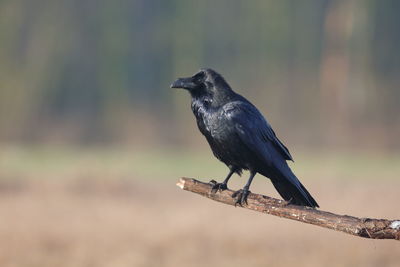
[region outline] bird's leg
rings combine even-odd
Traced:
[[[227,184],[229,180],[235,171],[235,169],[234,168],[230,168],[230,171],[225,179],[222,183],[219,183],[214,180],[211,180],[210,182],[213,186],[211,190],[211,193],[214,194],[218,191],[223,191],[227,189]]]
[[[232,197],[235,198],[237,197],[237,199],[235,203],[235,207],[237,205],[243,206],[245,203],[247,206],[247,198],[249,194],[250,193],[249,188],[255,175],[256,175],[256,172],[252,171],[250,171],[250,176],[245,186],[241,189],[237,191],[232,194]]]

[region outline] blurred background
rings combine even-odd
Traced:
[[[400,0],[315,0],[247,1],[119,0],[115,1],[96,0],[0,0],[0,217],[0,266],[286,266],[293,263],[299,266],[397,266],[400,252],[394,241],[371,241],[214,203],[175,188],[175,183],[181,175],[205,180],[224,179],[228,169],[213,157],[204,139],[198,131],[190,107],[189,95],[185,91],[169,89],[169,85],[178,77],[193,75],[200,67],[210,67],[220,72],[237,92],[244,95],[264,113],[278,135],[289,148],[297,163],[290,165],[324,210],[363,217],[400,218],[397,206],[400,168],[400,52]],[[278,197],[269,181],[259,176],[252,186],[252,191]],[[247,179],[235,177],[230,187],[241,188]]]

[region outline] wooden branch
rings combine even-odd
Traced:
[[[335,230],[360,237],[376,239],[391,239],[400,240],[400,220],[375,219],[365,218],[361,218],[345,215],[340,215],[307,207],[287,204],[287,202],[262,195],[250,193],[248,197],[248,204],[242,207],[244,208],[260,212],[294,220]],[[231,197],[234,191],[228,189],[214,194],[211,193],[212,184],[205,183],[189,178],[181,178],[177,185],[181,189],[199,194],[203,196],[222,203],[235,206],[235,199]]]

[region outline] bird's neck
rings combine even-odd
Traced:
[[[222,91],[217,91],[213,96],[213,103],[212,103],[214,107],[220,107],[228,103],[236,100],[237,94],[231,90],[224,90]]]
[[[197,119],[198,118],[202,118],[210,111],[212,104],[212,98],[209,96],[203,96],[201,97],[192,97],[191,106],[193,112]]]

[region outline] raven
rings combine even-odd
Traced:
[[[218,183],[213,180],[213,192],[227,189],[227,184],[233,173],[241,174],[243,170],[249,170],[250,176],[245,186],[232,195],[236,198],[236,204],[242,205],[246,203],[250,185],[255,175],[259,173],[269,178],[283,199],[292,204],[313,207],[319,207],[317,203],[291,170],[286,161],[293,159],[285,145],[279,140],[270,125],[255,106],[242,96],[234,92],[222,76],[212,69],[204,68],[191,77],[177,79],[170,88],[180,88],[188,90],[191,96],[191,107],[197,121],[198,128],[207,140],[215,157],[227,165],[230,171],[223,183]]]

